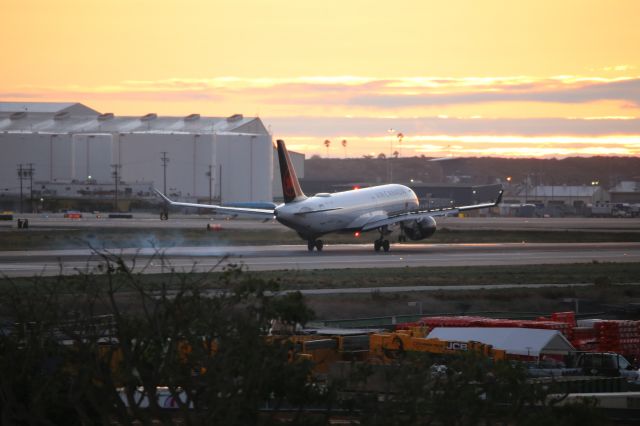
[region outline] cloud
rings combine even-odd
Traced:
[[[640,77],[605,78],[601,77],[563,76],[542,79],[527,76],[447,78],[439,77],[373,78],[351,76],[279,78],[280,79],[224,77],[205,79],[128,80],[114,85],[87,87],[27,88],[8,91],[20,97],[47,95],[63,98],[77,97],[134,99],[223,100],[240,104],[258,105],[263,104],[287,106],[296,105],[304,106],[311,105],[388,109],[490,103],[529,102],[571,104],[615,100],[635,108],[640,107]]]
[[[555,156],[606,154],[640,155],[640,76],[630,76],[613,78],[568,75],[543,78],[524,76],[468,77],[460,78],[434,77],[381,78],[350,76],[319,76],[288,78],[254,78],[222,77],[206,79],[177,78],[158,80],[128,80],[116,84],[86,87],[28,87],[5,89],[0,98],[21,100],[71,100],[85,103],[97,109],[106,108],[119,114],[131,114],[135,110],[153,110],[159,113],[184,114],[184,108],[206,115],[220,115],[230,111],[249,113],[259,111],[264,122],[273,130],[275,137],[286,138],[292,146],[307,153],[325,155],[324,139],[349,141],[349,154],[358,156],[372,151],[389,153],[389,146],[393,136],[387,129],[393,128],[404,133],[403,156],[420,154],[469,156],[474,155]],[[332,147],[330,155],[344,155],[344,150]],[[540,112],[554,111],[554,116],[539,118]]]
[[[337,137],[348,135],[364,137],[385,134],[390,127],[401,131],[407,136],[421,134],[496,135],[580,135],[584,136],[595,135],[629,135],[640,134],[640,119],[598,118],[577,119],[565,118],[521,118],[517,119],[499,118],[446,118],[430,117],[408,118],[384,118],[366,117],[356,118],[334,117],[263,117],[263,121],[277,133],[298,136],[313,134],[324,135],[328,137]]]
[[[4,98],[7,99],[37,99],[45,97],[41,94],[28,92],[0,92],[0,99]]]
[[[348,101],[352,105],[382,107],[381,108],[469,104],[500,102],[512,102],[577,103],[611,100],[623,101],[636,107],[640,107],[640,79],[630,79],[626,80],[602,82],[593,82],[585,84],[572,84],[562,83],[556,87],[547,81],[505,88],[501,87],[495,87],[489,91],[477,89],[458,93],[431,93],[409,94],[373,94],[353,97]]]

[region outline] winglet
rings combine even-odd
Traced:
[[[307,198],[306,197],[301,188],[290,158],[285,144],[283,140],[277,140],[277,146],[281,178],[283,192],[284,202],[287,203]]]
[[[504,189],[500,189],[499,193],[494,205],[496,206],[500,204],[502,200],[504,192]]]

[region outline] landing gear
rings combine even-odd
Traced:
[[[308,251],[310,251],[310,252],[314,250],[314,248],[318,250],[316,251],[322,251],[323,247],[323,241],[321,240],[308,240]]]
[[[384,252],[388,252],[390,248],[390,244],[388,240],[384,239],[385,233],[389,233],[386,228],[387,227],[382,227],[378,229],[380,233],[380,238],[374,241],[374,249],[377,253],[381,249],[385,250],[384,251]]]
[[[168,212],[164,211],[163,210],[160,214],[160,220],[168,220]]]
[[[384,240],[381,238],[382,239],[375,240],[374,243],[374,249],[375,251],[379,251],[383,248],[384,252],[388,252],[390,248],[390,244],[388,240]]]

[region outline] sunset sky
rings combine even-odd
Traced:
[[[433,1],[427,0],[366,1],[352,0],[155,1],[121,0],[0,0],[0,36],[2,51],[0,73],[0,101],[78,101],[102,112],[133,116],[153,112],[164,115],[185,115],[195,112],[205,115],[226,116],[236,113],[261,117],[275,137],[287,140],[291,148],[310,154],[328,155],[322,141],[330,139],[329,157],[357,156],[398,151],[400,155],[562,157],[577,155],[640,155],[640,0]],[[347,139],[346,150],[339,142]],[[403,132],[401,144],[396,135]]]

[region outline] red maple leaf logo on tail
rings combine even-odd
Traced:
[[[284,177],[284,195],[288,198],[295,198],[295,193],[291,176],[288,170],[285,170]]]

